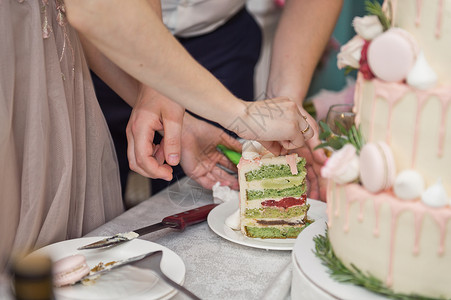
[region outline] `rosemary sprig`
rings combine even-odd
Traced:
[[[329,147],[335,150],[341,149],[345,144],[349,143],[353,145],[356,149],[358,155],[360,152],[360,150],[364,144],[364,139],[359,129],[357,129],[354,124],[348,131],[340,122],[336,121],[335,120],[335,124],[340,131],[341,135],[334,134],[329,126],[325,122],[321,121],[319,123],[322,130],[319,137],[323,142],[314,149]]]
[[[376,15],[381,23],[383,27],[384,31],[388,30],[391,26],[390,20],[387,17],[383,11],[380,3],[376,1],[366,0],[365,3],[365,7],[367,12],[372,15]]]
[[[316,257],[320,259],[322,264],[326,266],[329,270],[331,278],[339,282],[352,284],[361,286],[371,291],[385,296],[392,299],[401,300],[437,300],[439,299],[415,295],[409,295],[397,293],[394,292],[389,288],[380,280],[370,274],[363,273],[360,269],[353,265],[349,268],[344,265],[336,256],[330,243],[327,230],[326,231],[325,235],[318,235],[313,238],[315,244],[315,248],[313,251]]]

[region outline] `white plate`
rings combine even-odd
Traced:
[[[225,224],[225,220],[238,209],[239,204],[237,200],[231,200],[214,208],[209,214],[207,220],[209,226],[215,233],[224,238],[235,243],[255,248],[271,250],[286,250],[291,251],[295,243],[296,239],[270,239],[250,238],[242,234],[241,231],[235,231],[233,230]],[[327,217],[326,210],[326,203],[308,198],[307,203],[311,205],[308,214],[309,218],[317,221],[321,219],[325,219]]]
[[[168,299],[178,292],[158,277],[148,269],[137,273],[130,266],[124,266],[103,275],[94,284],[87,286],[80,284],[55,289],[55,294],[58,300],[62,299],[67,300],[85,300],[142,299]],[[86,257],[88,266],[91,268],[101,262],[106,263],[132,257],[153,251],[162,250],[163,254],[161,268],[167,276],[179,284],[183,284],[185,277],[185,266],[183,260],[173,251],[165,247],[155,243],[140,239],[136,239],[108,249],[77,250],[78,247],[103,239],[105,237],[89,237],[85,238],[73,239],[49,245],[38,250],[32,253],[46,254],[50,256],[53,261],[74,254],[82,254]]]
[[[322,264],[321,260],[314,254],[315,245],[313,238],[318,235],[324,235],[327,227],[326,220],[322,220],[324,221],[316,222],[301,232],[296,241],[293,251],[295,262],[294,268],[299,269],[307,280],[318,288],[323,292],[323,295],[329,295],[330,299],[354,299],[377,300],[386,300],[386,298],[371,292],[361,287],[350,284],[346,284],[336,281],[330,277],[328,268]]]

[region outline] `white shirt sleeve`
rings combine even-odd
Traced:
[[[174,35],[182,37],[190,37],[208,33],[214,30],[229,20],[237,12],[244,7],[246,0],[161,0],[163,20],[166,26]]]

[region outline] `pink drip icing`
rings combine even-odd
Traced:
[[[442,106],[441,116],[441,120],[439,132],[438,157],[439,155],[439,157],[443,156],[443,152],[445,136],[446,132],[446,116],[449,105],[451,101],[451,99],[449,95],[445,93],[443,96],[439,96]]]
[[[359,222],[363,222],[364,216],[363,210],[364,208],[364,201],[360,201],[360,209],[358,217]]]
[[[327,210],[328,220],[327,225],[328,223],[328,228],[331,228],[332,226],[332,222],[333,218],[332,215],[332,211],[333,205],[335,205],[338,201],[338,199],[334,201],[333,195],[332,194],[332,190],[335,190],[335,187],[332,181],[333,180],[328,180],[327,185],[327,193],[326,198],[327,204],[326,208]]]
[[[438,255],[443,255],[445,251],[445,246],[446,230],[446,226],[449,219],[451,219],[451,216],[449,215],[445,217],[442,215],[437,214],[433,214],[432,217],[434,218],[438,225],[440,229],[440,243],[438,251]]]
[[[349,231],[349,209],[352,203],[358,201],[360,202],[360,211],[362,210],[362,206],[365,200],[365,198],[360,198],[358,194],[357,195],[348,191],[350,190],[346,188],[348,186],[343,186],[344,190],[345,190],[346,202],[346,216],[345,220],[344,231],[347,232]],[[363,221],[363,213],[362,216],[362,220],[360,221]]]
[[[338,201],[336,204],[335,213],[334,211],[334,216],[338,216],[339,214],[340,204]]]
[[[393,272],[394,250],[396,238],[396,225],[400,214],[404,211],[411,211],[414,215],[414,226],[416,234],[415,243],[413,251],[415,253],[419,253],[420,232],[422,221],[425,215],[430,215],[436,222],[440,229],[440,244],[438,247],[438,255],[443,255],[445,250],[446,228],[447,223],[451,218],[451,211],[450,207],[438,208],[432,208],[425,205],[419,201],[411,202],[399,201],[394,195],[389,192],[385,192],[377,194],[373,194],[367,191],[357,184],[350,184],[343,187],[346,193],[346,220],[345,231],[349,230],[349,226],[348,222],[349,216],[349,209],[351,202],[361,199],[361,201],[367,200],[374,201],[376,220],[376,228],[378,233],[380,207],[382,203],[388,203],[391,210],[390,246],[389,261],[389,272],[386,282],[388,286],[391,286],[393,278]]]
[[[360,114],[356,113],[358,112],[360,111],[361,103],[363,95],[361,93],[361,89],[364,82],[363,75],[359,72],[357,76],[356,84],[355,86],[354,101],[354,105],[353,110],[356,114],[355,119],[355,123],[357,127],[358,128],[360,124]]]
[[[370,134],[369,141],[372,142],[374,138],[374,132],[375,118],[375,114],[376,98],[376,94],[374,91],[372,99],[371,117],[370,130]]]
[[[419,246],[421,230],[421,225],[423,220],[424,214],[416,211],[415,214],[415,240],[413,252],[414,255],[418,255],[419,253]]]
[[[380,218],[379,218],[381,202],[375,201],[373,201],[374,203],[375,222],[375,227],[373,231],[374,235],[377,237],[378,237],[380,233],[379,228],[380,222]]]
[[[443,13],[443,0],[439,0],[439,6],[437,14],[437,21],[436,28],[436,32],[435,34],[437,38],[440,38],[441,34],[442,21]]]
[[[343,229],[346,234],[349,230],[349,210],[351,202],[348,196],[347,198],[346,205],[346,209],[345,224],[343,228]]]
[[[422,0],[417,0],[416,3],[416,14],[415,25],[418,27],[420,24],[421,12]]]
[[[298,173],[297,165],[296,162],[296,158],[299,156],[296,154],[289,154],[291,155],[286,155],[286,160],[288,165],[290,166],[290,170],[293,175],[299,174]]]
[[[412,168],[414,168],[416,164],[417,150],[418,147],[419,133],[420,126],[421,112],[422,111],[427,99],[429,95],[427,93],[423,93],[419,91],[417,91],[417,98],[418,102],[417,107],[417,111],[415,123],[414,139],[413,143],[412,164],[411,163]]]
[[[391,138],[391,134],[392,114],[394,105],[409,91],[407,85],[398,83],[388,83],[378,80],[373,80],[374,84],[375,93],[373,99],[372,123],[371,127],[371,141],[373,140],[373,136],[375,117],[375,101],[377,97],[381,97],[387,100],[389,107],[389,112],[387,128],[386,133],[386,144],[390,145]]]
[[[443,155],[446,132],[446,114],[451,101],[451,90],[448,88],[438,88],[427,92],[419,90],[410,89],[407,85],[399,83],[387,83],[380,80],[374,79],[374,90],[371,115],[370,132],[369,141],[374,141],[375,117],[376,98],[381,97],[387,100],[389,107],[389,114],[386,135],[386,141],[390,146],[391,137],[392,111],[397,101],[401,100],[404,95],[409,91],[416,94],[416,97],[418,102],[413,145],[412,150],[412,160],[411,164],[413,168],[416,163],[418,141],[419,137],[420,122],[421,112],[428,98],[432,95],[437,96],[440,100],[442,105],[441,116],[441,122],[440,127],[438,130],[439,134],[438,149],[437,153],[439,157]]]
[[[341,202],[337,201],[334,203],[335,207],[334,216],[339,216],[340,204],[340,203]],[[335,188],[337,185],[338,184],[335,184]],[[337,188],[336,189],[337,191]]]
[[[389,272],[386,281],[387,286],[391,286],[393,282],[393,267],[394,255],[394,251],[396,232],[396,226],[398,218],[402,210],[399,206],[395,205],[391,204],[393,205],[390,205],[392,213],[391,216],[392,216],[391,220],[390,243],[389,267],[388,265]]]

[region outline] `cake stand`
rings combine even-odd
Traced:
[[[350,300],[360,299],[371,300],[387,300],[387,298],[369,291],[361,287],[349,284],[340,283],[332,279],[329,275],[328,268],[322,264],[320,259],[316,257],[314,253],[315,245],[313,238],[318,235],[324,235],[327,227],[327,219],[319,219],[305,229],[298,237],[295,243],[292,253],[292,260],[293,266],[291,292],[291,299],[304,299],[327,300],[341,299]]]

